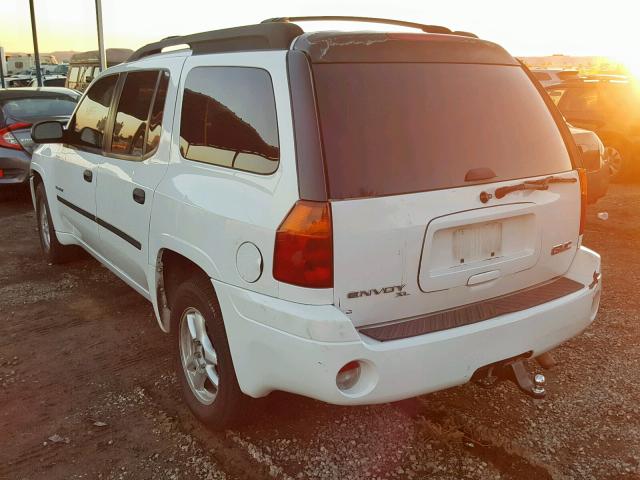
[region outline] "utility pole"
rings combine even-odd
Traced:
[[[4,74],[6,62],[4,49],[5,48],[0,46],[0,88],[5,88]]]
[[[97,27],[98,39],[98,46],[100,66],[100,70],[103,71],[107,68],[106,56],[106,52],[104,46],[103,24],[102,21],[102,13],[101,0],[95,0],[96,12]]]
[[[34,48],[36,68],[37,83],[39,87],[43,86],[42,74],[41,71],[39,51],[37,37],[36,23],[35,18],[34,5],[33,0],[29,0],[30,7],[31,25]]]

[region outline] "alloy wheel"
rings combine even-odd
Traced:
[[[207,331],[205,318],[196,308],[188,308],[183,313],[180,320],[179,344],[180,348],[180,357],[185,376],[192,392],[199,402],[205,405],[213,404],[217,395],[219,386],[218,357]]]

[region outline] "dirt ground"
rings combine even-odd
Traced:
[[[181,403],[173,365],[172,338],[160,332],[148,303],[93,259],[86,258],[64,266],[48,266],[41,257],[31,206],[27,198],[0,202],[0,479],[253,479],[264,478],[287,479],[460,479],[640,479],[640,258],[640,185],[613,185],[608,196],[590,209],[585,244],[599,252],[603,259],[604,291],[599,317],[585,333],[554,351],[558,366],[547,373],[548,398],[538,401],[523,395],[509,382],[487,389],[473,383],[406,402],[368,407],[337,407],[281,393],[267,397],[253,425],[216,434],[202,427]],[[603,221],[595,214],[607,211],[610,219]]]

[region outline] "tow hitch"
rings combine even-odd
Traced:
[[[521,390],[535,398],[542,398],[546,395],[545,384],[546,379],[544,375],[540,373],[531,376],[525,368],[523,359],[509,364],[513,374],[516,383]]]
[[[546,380],[544,374],[538,373],[533,375],[528,372],[524,363],[526,359],[520,356],[483,367],[475,372],[472,379],[482,386],[490,388],[502,380],[509,380],[513,382],[525,393],[535,398],[544,398],[546,393],[545,386]]]

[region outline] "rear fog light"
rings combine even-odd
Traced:
[[[361,367],[360,362],[356,361],[351,361],[343,366],[338,372],[336,378],[336,384],[341,391],[345,391],[349,390],[355,386],[358,381],[360,377],[361,371]]]

